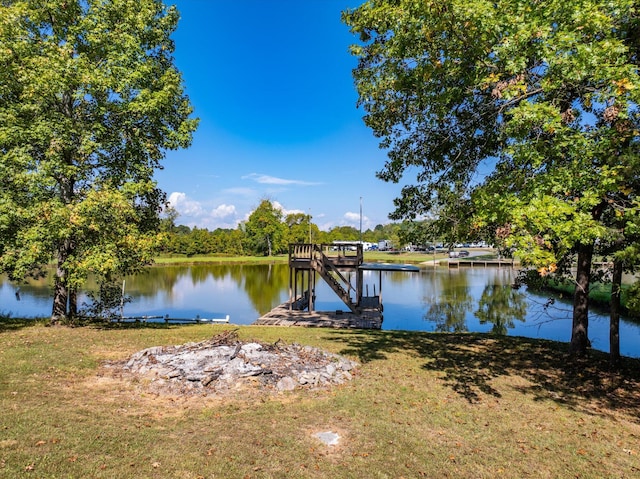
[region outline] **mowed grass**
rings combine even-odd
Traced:
[[[283,254],[271,256],[235,256],[213,255],[194,255],[190,256],[178,254],[172,254],[168,255],[160,255],[153,261],[158,265],[173,265],[186,264],[209,263],[213,264],[222,263],[257,263],[261,264],[270,263],[287,263],[289,258],[287,254]],[[448,258],[448,254],[442,252],[435,255],[431,253],[421,252],[406,252],[402,251],[396,252],[366,251],[363,253],[365,261],[388,262],[396,262],[419,263],[436,260],[440,260]],[[491,258],[495,257],[494,252],[483,256],[482,259]]]
[[[192,326],[122,327],[109,329],[52,327],[15,320],[0,321],[0,477],[69,478],[439,478],[605,478],[640,477],[640,362],[626,359],[621,373],[608,371],[606,356],[595,352],[585,361],[568,361],[564,344],[520,338],[498,338],[469,334],[438,334],[383,331],[357,331],[243,326],[238,328],[240,339],[308,344],[351,357],[361,362],[352,382],[324,391],[300,391],[276,395],[243,392],[227,398],[158,396],[142,383],[119,377],[104,363],[123,359],[142,348],[204,340],[233,326],[196,325]],[[339,445],[327,446],[313,435],[330,430],[340,435]]]

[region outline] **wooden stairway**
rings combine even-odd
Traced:
[[[318,273],[345,304],[354,313],[358,313],[358,306],[351,300],[351,292],[354,288],[350,283],[340,272],[331,260],[325,255],[321,249],[316,247],[314,253],[311,263],[312,268]]]

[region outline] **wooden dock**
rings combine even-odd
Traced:
[[[382,313],[376,308],[365,308],[359,313],[338,310],[334,311],[310,311],[293,310],[289,308],[289,303],[285,302],[261,317],[252,324],[257,325],[279,326],[290,327],[294,326],[301,327],[322,327],[343,329],[347,328],[356,329],[381,329],[382,325],[383,317]]]
[[[364,263],[362,243],[328,244],[295,243],[289,244],[289,301],[276,307],[252,324],[256,325],[318,327],[364,329],[381,329],[383,320],[382,309],[382,271],[420,272],[419,268],[412,265],[377,263]],[[314,311],[316,274],[320,276],[350,310]],[[373,284],[373,296],[369,296],[369,287],[363,284],[363,271],[377,271],[379,275],[379,285],[378,290]],[[355,277],[355,287],[352,283],[352,272]]]
[[[513,268],[514,264],[513,260],[509,259],[510,260],[448,260],[448,267],[450,268],[471,267],[469,268],[481,267],[485,268],[490,267],[499,267],[497,268],[506,267]]]

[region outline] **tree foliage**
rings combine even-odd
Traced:
[[[170,36],[176,27],[179,13],[159,0],[70,0],[63,2],[48,0],[6,1],[0,3],[0,173],[4,179],[0,191],[0,234],[3,244],[0,261],[3,269],[18,279],[37,273],[53,256],[57,265],[52,318],[63,317],[75,310],[73,290],[90,272],[106,279],[128,272],[149,261],[157,240],[158,214],[165,199],[152,177],[155,169],[160,168],[166,150],[189,146],[197,121],[189,118],[192,108],[182,89],[181,77],[172,60],[173,44]]]
[[[244,225],[249,250],[254,254],[263,254],[269,256],[287,251],[287,242],[286,227],[282,220],[283,214],[281,210],[274,206],[272,202],[266,199],[261,201],[260,205],[253,211]]]
[[[166,233],[166,238],[162,245],[162,252],[189,255],[268,255],[269,240],[272,246],[272,254],[288,253],[288,243],[322,243],[327,244],[336,241],[359,241],[360,231],[352,226],[336,226],[327,231],[322,231],[312,220],[311,216],[301,213],[292,213],[285,215],[272,201],[264,199],[247,220],[234,229],[217,229],[212,231],[202,228],[174,224],[178,217],[170,211],[162,221],[162,231]],[[423,246],[434,238],[427,239],[423,233],[426,229],[423,222],[407,222],[401,223],[392,223],[380,225],[362,232],[362,240],[374,244],[383,239],[390,240],[399,247],[411,243]],[[416,231],[416,235],[402,235],[401,231],[410,229]]]
[[[378,177],[395,182],[415,173],[415,181],[404,187],[392,216],[396,219],[431,213],[437,205],[453,205],[455,185],[470,186],[470,230],[492,228],[497,238],[516,250],[525,263],[538,267],[544,274],[554,271],[566,255],[578,253],[572,350],[583,355],[588,343],[588,295],[591,259],[596,245],[608,242],[637,223],[639,96],[637,16],[635,1],[627,0],[552,0],[541,2],[518,0],[425,1],[399,0],[371,0],[355,10],[345,12],[344,20],[362,41],[352,49],[360,61],[354,75],[366,121],[390,156]],[[605,221],[614,215],[620,222]]]

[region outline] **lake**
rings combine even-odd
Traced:
[[[390,330],[487,332],[556,340],[566,342],[570,340],[571,324],[571,299],[557,298],[551,303],[548,296],[530,292],[525,289],[511,289],[516,271],[508,268],[477,268],[471,269],[423,268],[419,273],[385,272],[382,277],[382,299],[384,307],[383,329]],[[125,291],[133,300],[125,306],[125,316],[168,315],[172,318],[217,318],[229,315],[232,323],[245,325],[253,323],[257,318],[288,299],[289,270],[286,264],[238,264],[220,265],[205,264],[186,266],[159,266],[148,268],[144,273],[126,278]],[[0,276],[0,312],[16,317],[47,317],[51,310],[51,279],[44,279],[17,285]],[[620,328],[621,354],[640,358],[640,325],[623,317]],[[608,351],[609,320],[607,312],[591,311],[589,330],[594,349]],[[347,309],[322,280],[318,278],[316,310]],[[371,294],[378,289],[378,272],[365,272],[364,278]],[[80,305],[88,299],[82,291],[79,297]],[[85,286],[88,291],[96,288],[91,281]]]

